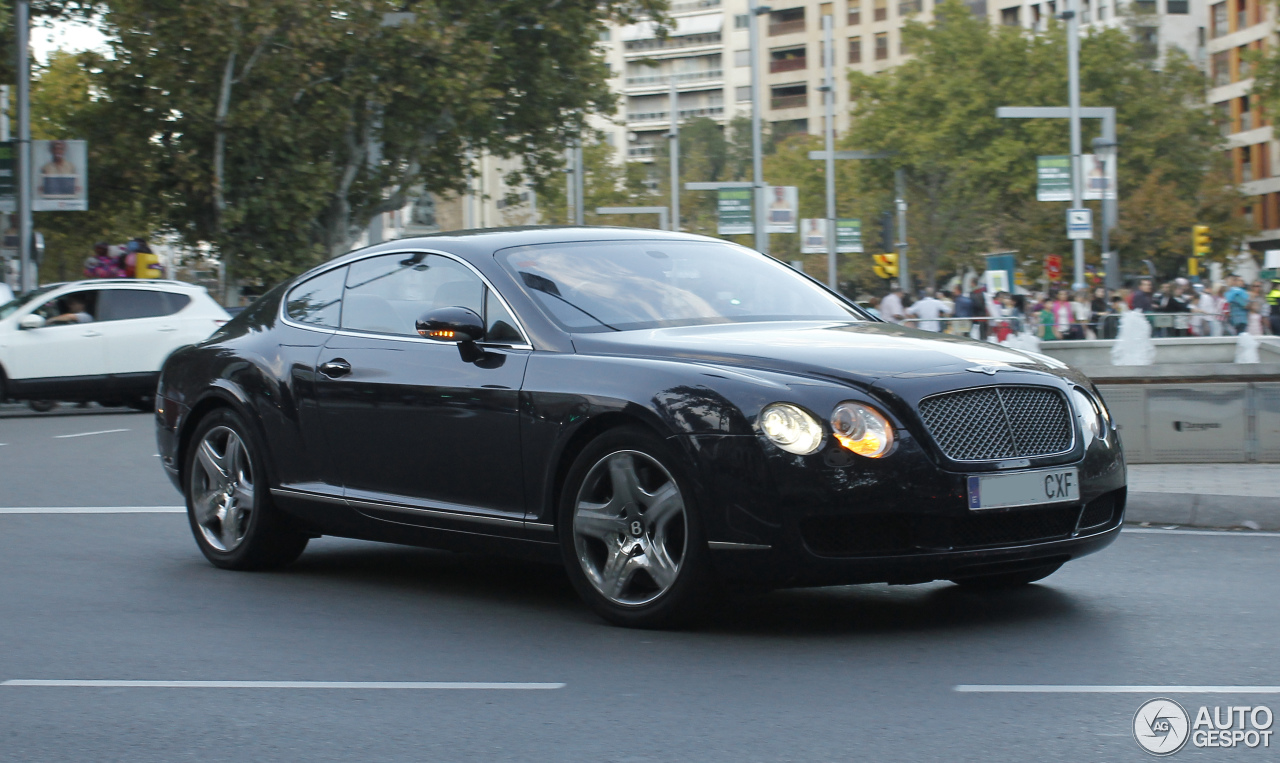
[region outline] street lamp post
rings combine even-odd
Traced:
[[[38,287],[38,275],[32,255],[33,232],[32,213],[32,166],[30,120],[30,70],[29,53],[30,13],[29,0],[18,0],[15,9],[16,47],[16,105],[17,137],[15,170],[17,191],[16,208],[18,220],[18,252],[21,276],[20,287],[24,293]]]
[[[769,246],[768,234],[766,230],[764,203],[765,190],[763,178],[761,123],[762,106],[761,101],[761,79],[759,55],[759,17],[771,10],[768,6],[759,6],[759,0],[749,0],[748,25],[751,91],[752,170],[754,237],[755,247],[758,251],[767,253]]]
[[[1079,18],[1076,9],[1077,0],[1066,0],[1064,16],[1067,23],[1067,32],[1069,95],[1069,111],[1073,209],[1082,208],[1082,179],[1081,156],[1082,152],[1080,88],[1079,83]],[[1084,240],[1075,237],[1072,241],[1073,249],[1073,288],[1077,290],[1084,288]]]
[[[669,92],[670,129],[667,136],[669,140],[670,168],[670,181],[671,185],[670,198],[670,218],[673,223],[673,230],[680,230],[679,166],[678,99],[677,78],[673,73],[670,77]]]
[[[830,14],[822,16],[822,24],[824,36],[823,58],[825,77],[823,88],[825,107],[825,123],[824,136],[825,142],[826,226],[826,243],[828,251],[828,286],[834,290],[838,287],[838,263],[836,227],[834,124],[835,106],[835,83],[833,71],[834,65],[833,18]]]
[[[1102,222],[1100,240],[1105,276],[1105,284],[1108,291],[1116,291],[1121,285],[1118,256],[1111,250],[1110,231],[1117,223],[1118,189],[1110,185],[1110,175],[1107,179],[1108,183],[1103,192],[1102,207]],[[1099,137],[1092,141],[1093,152],[1103,159],[1105,166],[1110,166],[1116,159],[1118,144],[1113,137]]]

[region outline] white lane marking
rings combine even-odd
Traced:
[[[954,691],[964,693],[986,693],[1081,694],[1151,694],[1174,693],[1199,694],[1280,694],[1280,686],[1208,685],[956,685]]]
[[[0,514],[118,514],[127,513],[131,514],[140,513],[185,513],[187,509],[183,506],[126,506],[104,507],[0,507]]]
[[[87,432],[54,436],[54,439],[65,439],[104,434],[113,433],[127,432],[132,430],[125,428],[120,429],[116,429],[96,431]]]
[[[1125,533],[1179,535],[1250,537],[1280,537],[1280,532],[1267,532],[1247,530],[1234,531],[1224,530],[1209,530],[1150,528],[1126,528],[1121,531]]]
[[[379,690],[392,689],[433,690],[551,690],[565,688],[565,683],[470,682],[352,681],[165,681],[143,680],[8,680],[0,682],[0,686],[29,687],[118,688],[197,688],[264,689],[370,689]]]

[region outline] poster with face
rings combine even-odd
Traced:
[[[1092,200],[1115,199],[1117,186],[1115,155],[1083,154],[1080,159],[1084,174],[1083,195],[1084,200]]]
[[[800,252],[806,254],[823,253],[827,252],[826,234],[827,220],[819,218],[815,219],[806,218],[801,221],[801,231]]]
[[[766,200],[765,204],[766,218],[766,231],[770,233],[796,233],[798,218],[798,188],[793,186],[768,186],[766,190]]]
[[[87,192],[87,143],[81,140],[41,140],[32,142],[31,147],[34,172],[33,182],[32,207],[33,211],[86,211],[88,207]]]

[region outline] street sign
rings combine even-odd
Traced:
[[[1045,261],[1045,274],[1050,281],[1056,281],[1061,278],[1062,258],[1057,255],[1048,255]]]
[[[1071,201],[1073,197],[1072,191],[1071,156],[1037,156],[1037,201]]]
[[[800,252],[804,254],[827,253],[827,220],[820,218],[806,218],[801,220]]]
[[[1087,208],[1067,209],[1067,238],[1071,240],[1084,239],[1093,239],[1092,210]]]
[[[744,234],[753,233],[754,223],[752,216],[752,190],[748,188],[718,188],[718,209],[719,217],[717,231],[719,235]]]
[[[837,253],[862,253],[864,249],[862,240],[861,223],[860,219],[838,219],[836,223]]]

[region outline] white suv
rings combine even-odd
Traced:
[[[203,287],[167,280],[104,279],[49,285],[0,306],[0,399],[95,401],[108,405],[150,406],[162,363],[177,348],[201,341],[229,319],[229,314],[212,299]]]

